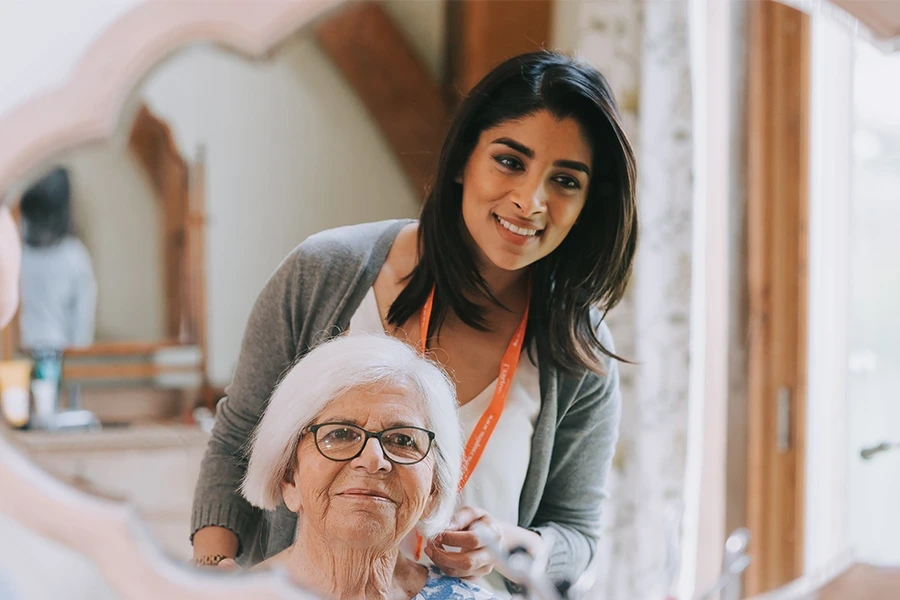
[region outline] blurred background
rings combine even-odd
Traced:
[[[815,575],[849,554],[855,563],[900,566],[900,350],[900,237],[893,231],[900,219],[900,21],[897,3],[876,1],[666,0],[385,0],[346,3],[252,59],[216,43],[197,43],[176,50],[128,90],[114,139],[61,149],[0,193],[13,209],[24,245],[20,310],[12,324],[0,333],[0,387],[6,392],[26,380],[32,398],[25,411],[4,400],[2,433],[43,468],[73,486],[134,503],[159,543],[176,559],[187,559],[191,495],[216,405],[231,377],[248,313],[264,282],[290,250],[314,232],[353,223],[416,216],[450,116],[461,97],[492,67],[511,55],[544,47],[575,55],[599,68],[612,85],[638,158],[642,240],[628,297],[609,317],[618,352],[636,362],[622,368],[624,414],[600,549],[580,588],[607,600],[690,598],[728,582],[728,598],[751,597]],[[91,41],[141,1],[65,3],[48,1],[0,3],[0,116],[66,80]],[[27,598],[114,598],[85,558],[25,531],[0,514],[0,599],[4,577]],[[725,538],[742,527],[750,531],[750,567],[726,579]],[[53,558],[46,565],[22,558],[42,553]]]

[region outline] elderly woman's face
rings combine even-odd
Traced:
[[[316,447],[313,434],[305,433],[299,441],[294,472],[282,486],[286,506],[301,517],[299,526],[320,529],[322,534],[366,546],[392,546],[410,531],[426,513],[434,496],[434,452],[429,453],[424,460],[412,465],[396,465],[386,458],[377,439],[370,438],[358,458],[342,462],[332,461],[320,454]],[[350,391],[335,400],[315,419],[314,424],[336,422],[353,424],[373,432],[399,426],[426,427],[425,416],[419,399],[410,390],[395,386]]]

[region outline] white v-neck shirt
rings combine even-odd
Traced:
[[[519,503],[530,460],[532,435],[540,409],[540,394],[539,371],[524,350],[510,386],[504,410],[480,459],[461,494],[459,506],[468,505],[483,508],[495,518],[516,525],[519,517]],[[370,288],[361,304],[350,320],[349,334],[371,333],[384,333],[384,327],[376,300],[374,290]],[[496,379],[473,399],[458,409],[464,442],[468,440],[480,418],[492,401],[497,383]],[[500,592],[505,590],[496,589],[499,582],[490,577],[481,583]]]

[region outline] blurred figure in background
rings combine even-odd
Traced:
[[[96,283],[89,253],[73,232],[71,209],[71,186],[68,172],[63,168],[57,168],[26,191],[21,200],[21,210],[24,242],[21,265],[21,309],[20,320],[21,346],[26,350],[61,351],[70,347],[88,346],[93,342],[97,293]]]

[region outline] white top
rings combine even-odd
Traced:
[[[69,235],[54,246],[42,248],[34,248],[26,245],[23,249],[21,267],[20,333],[22,347],[28,349],[49,349],[60,350],[70,347],[87,346],[93,342],[97,296],[97,287],[88,251],[79,239]]]
[[[476,467],[462,492],[459,505],[477,506],[489,512],[494,518],[513,524],[518,524],[520,497],[530,461],[531,443],[535,423],[540,410],[539,371],[530,359],[527,352],[523,351],[510,386],[504,410]],[[373,289],[370,288],[362,303],[352,317],[349,328],[349,335],[363,333],[384,333],[384,327]],[[481,416],[491,403],[497,384],[496,379],[476,397],[460,408],[459,412],[464,442],[468,440]],[[478,583],[504,595],[506,591],[499,576],[492,574]]]

